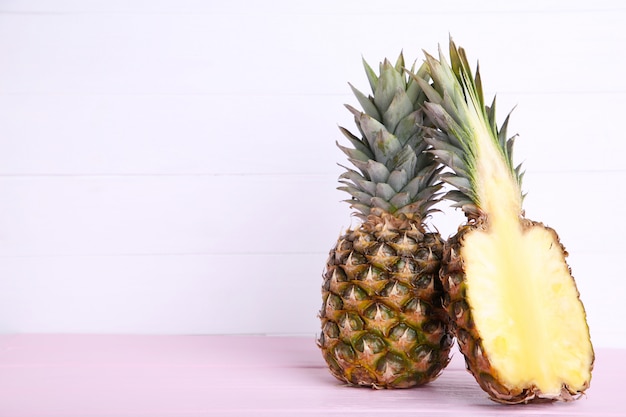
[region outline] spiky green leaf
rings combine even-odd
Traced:
[[[388,201],[382,198],[377,197],[373,197],[371,201],[372,208],[373,207],[383,209],[383,210],[388,212],[392,212],[393,207],[392,206]]]
[[[359,103],[363,109],[363,111],[371,117],[381,122],[382,122],[382,117],[373,101],[371,97],[366,96],[357,89],[351,84],[349,83],[350,88],[357,99]]]
[[[378,183],[376,187],[376,195],[374,196],[379,197],[384,199],[388,202],[393,196],[397,194],[395,190],[388,184],[386,183]]]
[[[379,162],[373,160],[369,160],[367,164],[367,168],[366,170],[368,174],[370,180],[376,183],[380,183],[385,182],[389,178],[390,172],[385,165]]]
[[[389,202],[393,207],[397,208],[404,207],[411,203],[411,199],[409,194],[407,193],[396,193],[389,201]]]
[[[398,91],[404,90],[404,80],[402,76],[387,59],[385,60],[381,66],[381,73],[379,77],[379,81],[374,92],[374,101],[378,109],[382,110],[383,112],[388,108]]]
[[[371,201],[372,196],[370,194],[363,192],[359,190],[354,187],[348,186],[341,186],[336,188],[339,190],[344,191],[348,193],[357,200],[361,203],[364,204],[369,205]]]
[[[387,129],[391,132],[395,131],[400,121],[413,112],[413,104],[404,90],[398,90],[388,108],[384,111],[383,118],[383,122]]]
[[[362,61],[369,83],[372,92],[375,92],[377,87],[379,78],[378,76],[368,63],[363,58]]]
[[[414,136],[420,133],[423,122],[423,115],[422,111],[418,110],[412,112],[399,121],[393,133],[398,139],[402,145],[402,147],[406,145],[408,140]],[[420,141],[420,138],[416,138],[416,140]]]
[[[351,143],[355,148],[357,150],[367,155],[371,160],[374,156],[369,147],[365,144],[360,139],[353,135],[346,129],[342,127],[339,127],[340,130],[344,135]],[[338,141],[336,144],[339,145]]]
[[[337,143],[337,146],[348,156],[350,160],[354,160],[367,161],[372,158],[371,157],[363,152],[357,149],[356,149],[345,147]]]
[[[388,179],[388,183],[396,192],[400,192],[404,186],[408,183],[409,178],[406,169],[397,169],[392,171]]]

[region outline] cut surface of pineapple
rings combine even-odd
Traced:
[[[476,229],[466,235],[461,253],[465,263],[468,302],[485,351],[501,382],[509,389],[533,386],[542,393],[543,398],[558,397],[565,385],[572,391],[584,391],[590,379],[593,356],[584,309],[565,260],[566,255],[555,233],[541,224],[520,222],[517,218],[491,223],[487,229]]]

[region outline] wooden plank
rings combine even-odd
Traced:
[[[626,409],[617,391],[621,377],[626,370],[626,350],[604,349],[598,351],[591,387],[587,396],[573,403],[504,406],[491,402],[465,370],[460,354],[455,355],[451,364],[434,383],[414,389],[381,391],[343,386],[330,375],[312,339],[253,336],[104,336],[23,335],[0,337],[0,414],[15,417],[25,417],[61,415],[66,416],[190,416],[212,415],[229,416],[305,415],[309,416],[444,415],[492,416],[505,414],[509,416],[625,416]]]
[[[0,333],[76,333],[209,334],[284,333],[312,335],[319,331],[318,312],[321,306],[321,273],[327,254],[232,254],[216,255],[75,256],[3,258],[0,264]]]
[[[53,4],[45,0],[22,0],[18,2],[9,2],[0,4],[0,13],[48,13],[52,12],[65,13],[162,13],[176,14],[195,12],[201,13],[230,14],[272,14],[278,12],[289,14],[314,14],[332,12],[338,14],[373,14],[401,12],[400,6],[407,6],[402,0],[393,0],[383,4],[373,0],[348,0],[338,3],[331,0],[321,0],[315,4],[275,0],[264,5],[244,0],[235,0],[231,2],[218,3],[199,0],[185,0],[150,2],[139,0],[93,0],[86,4],[79,0],[56,0]],[[473,14],[477,13],[496,14],[573,12],[586,13],[601,10],[609,11],[622,10],[612,0],[600,0],[591,4],[581,1],[565,3],[561,0],[533,1],[521,3],[506,3],[496,0],[451,0],[444,3],[430,3],[419,6],[426,13],[450,13]]]
[[[336,177],[329,175],[284,175],[210,175],[170,176],[104,176],[0,177],[0,204],[2,235],[0,250],[2,256],[96,255],[137,254],[283,253],[327,252],[342,230],[358,222],[350,218],[349,204],[339,202],[347,196],[336,190]],[[598,251],[588,243],[592,240],[611,242],[619,235],[626,233],[624,222],[614,222],[621,216],[619,195],[615,193],[626,180],[626,172],[605,173],[595,172],[535,173],[528,171],[523,188],[529,193],[525,203],[528,217],[556,228],[567,247],[576,252]],[[455,232],[463,217],[442,205],[448,214],[437,214],[432,222],[445,237]],[[583,216],[575,197],[590,192],[602,197],[602,216]]]
[[[58,255],[117,255],[251,253],[292,253],[327,252],[343,227],[337,220],[350,222],[348,207],[337,202],[343,197],[336,189],[336,179],[328,176],[254,176],[201,176],[8,177],[0,178],[0,210],[3,214],[0,252],[3,256]],[[301,229],[314,220],[314,230]]]
[[[329,95],[308,96],[304,95],[170,95],[166,94],[128,95],[117,94],[93,95],[0,95],[0,111],[3,115],[3,133],[0,142],[6,151],[0,154],[0,175],[124,175],[281,174],[286,176],[296,174],[332,174],[336,171],[336,162],[346,159],[334,142],[343,138],[337,126],[338,122],[353,127],[352,117],[342,104],[351,98]],[[289,112],[295,109],[304,116],[293,117]],[[344,93],[349,91],[346,83]]]
[[[622,24],[625,10],[605,5],[574,7],[571,2],[554,2],[552,7],[493,6],[495,1],[482,8],[480,2],[467,5],[434,6],[424,9],[423,5],[378,5],[372,2],[337,11],[336,4],[328,1],[317,7],[286,7],[286,2],[276,1],[259,8],[254,2],[244,1],[235,9],[223,10],[200,6],[201,1],[185,10],[170,6],[170,12],[151,8],[147,2],[135,2],[131,10],[122,7],[108,11],[75,3],[69,7],[44,5],[43,12],[0,14],[0,52],[5,60],[1,73],[11,81],[1,84],[3,93],[169,93],[268,94],[344,92],[346,80],[354,80],[362,71],[356,63],[361,55],[374,60],[404,50],[412,59],[421,58],[421,49],[434,50],[439,42],[445,45],[450,31],[470,51],[473,60],[480,58],[489,88],[502,92],[624,92],[626,85],[621,75],[624,68],[613,59],[624,39]],[[378,29],[356,31],[358,27]],[[600,70],[603,76],[591,76]]]
[[[293,175],[294,173],[335,175],[337,162],[345,163],[345,155],[336,148],[335,141],[348,145],[336,126],[342,125],[356,132],[356,127],[343,103],[356,104],[346,86],[335,95],[188,95],[0,95],[0,111],[3,116],[3,134],[0,142],[6,151],[0,154],[0,175],[169,175],[218,174],[232,175],[244,173]],[[618,120],[626,93],[583,95],[584,101],[601,105],[586,105],[584,112],[585,123],[572,116],[581,112],[581,101],[568,94],[524,94],[498,94],[498,107],[501,118],[517,105],[511,117],[510,135],[519,134],[516,144],[515,160],[523,163],[529,173],[569,171],[608,171],[623,170],[621,155],[626,154],[626,143],[619,140],[619,124],[598,122],[604,120]],[[364,73],[358,75],[352,82],[367,90]],[[289,112],[296,109],[301,116],[294,117]],[[599,151],[589,152],[590,142]]]

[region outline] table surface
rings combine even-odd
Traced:
[[[330,375],[313,338],[256,336],[22,335],[0,335],[0,417],[81,416],[122,417],[271,416],[474,416],[626,416],[626,405],[618,390],[626,373],[626,349],[596,349],[596,361],[591,386],[585,397],[575,402],[505,406],[490,401],[465,369],[460,353],[456,352],[449,366],[437,380],[425,386],[403,390],[376,390],[343,386]]]

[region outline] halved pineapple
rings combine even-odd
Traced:
[[[566,261],[567,254],[554,230],[524,217],[520,167],[514,167],[512,161],[513,138],[506,138],[507,119],[499,130],[495,120],[495,105],[485,106],[479,73],[473,78],[464,50],[450,41],[451,66],[440,52],[439,60],[426,54],[432,85],[425,79],[416,78],[428,96],[425,108],[427,116],[436,126],[425,140],[436,149],[431,152],[451,170],[441,177],[455,188],[445,196],[465,212],[469,222],[446,242],[440,278],[447,293],[445,304],[455,323],[455,330],[459,346],[466,359],[469,370],[492,399],[505,403],[516,403],[537,400],[571,400],[579,396],[589,387],[594,356],[584,309]]]

